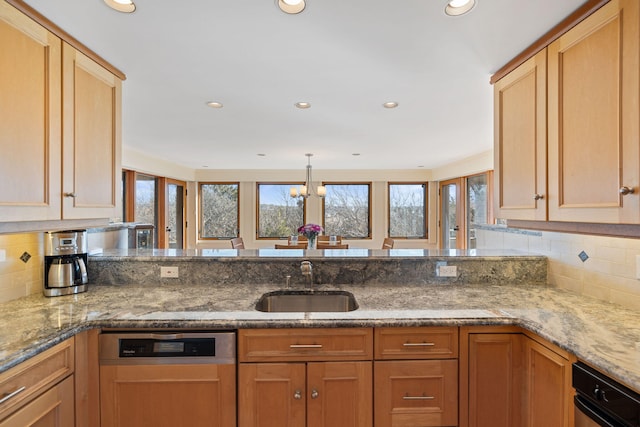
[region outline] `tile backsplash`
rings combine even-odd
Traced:
[[[0,303],[35,293],[42,292],[43,283],[44,253],[44,233],[26,233],[24,234],[14,234],[0,235]],[[24,262],[21,257],[29,259]],[[31,255],[22,257],[26,253]]]
[[[42,293],[44,282],[44,233],[40,232],[12,234],[0,234],[0,303],[36,293]],[[105,249],[110,249],[127,247],[127,228],[115,228],[113,229],[96,229],[88,230],[88,247],[89,253],[99,252]],[[24,253],[30,254],[26,263],[21,258]]]
[[[493,227],[476,230],[477,247],[487,249],[516,249],[547,256],[549,261],[548,265],[547,280],[548,284],[600,299],[620,304],[633,309],[640,309],[640,280],[636,278],[637,266],[640,262],[640,239],[632,239],[550,232],[542,232]]]

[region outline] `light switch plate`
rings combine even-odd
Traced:
[[[6,250],[4,249],[0,249],[0,262],[5,262],[6,260]]]
[[[457,266],[440,266],[438,272],[439,277],[456,277],[457,275]]]
[[[160,270],[161,268],[160,274],[161,278],[178,278],[179,276],[179,268],[177,267],[161,267]]]

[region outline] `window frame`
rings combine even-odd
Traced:
[[[386,236],[394,239],[417,240],[429,240],[429,181],[403,182],[388,181],[387,184],[387,225]],[[419,185],[423,186],[424,196],[423,214],[424,220],[424,236],[412,236],[408,237],[404,236],[397,236],[391,235],[391,186],[395,185]]]
[[[304,185],[304,182],[298,182],[300,181],[293,182],[289,181],[283,182],[260,181],[255,183],[256,198],[255,211],[255,232],[256,240],[263,240],[267,241],[272,240],[281,240],[286,239],[290,236],[268,237],[264,237],[260,236],[260,187],[264,185],[275,185],[288,186],[288,187]],[[303,198],[303,221],[302,225],[306,224],[307,212],[307,198]]]
[[[333,181],[331,182],[322,182],[322,185],[326,187],[334,185],[338,186],[341,185],[366,185],[368,188],[368,214],[367,212],[368,229],[367,236],[347,236],[343,235],[343,240],[372,240],[372,230],[373,226],[372,221],[372,191],[373,187],[371,181],[360,182],[352,181]],[[322,226],[326,233],[326,197],[322,197]],[[329,192],[327,188],[327,195]]]
[[[198,183],[198,240],[207,241],[229,240],[233,237],[203,237],[203,221],[202,216],[203,212],[202,201],[203,199],[202,194],[202,185],[233,185],[237,186],[237,203],[236,233],[235,237],[239,237],[240,232],[241,188],[239,181],[202,181]]]

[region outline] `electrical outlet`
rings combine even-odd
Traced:
[[[456,277],[457,275],[457,266],[440,266],[438,270],[438,276],[441,277]]]
[[[5,262],[6,260],[6,250],[4,249],[0,249],[0,262]]]
[[[179,276],[179,268],[177,267],[161,267],[160,270],[160,277],[163,278],[178,278]]]
[[[636,279],[640,279],[640,255],[636,255]]]

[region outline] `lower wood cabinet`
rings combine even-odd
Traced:
[[[236,420],[235,414],[236,390],[235,386],[236,368],[231,364],[192,364],[188,365],[102,365],[100,370],[101,425],[105,427],[136,427],[143,426],[166,427],[184,426],[195,427],[234,427]]]
[[[238,369],[238,426],[243,427],[373,427],[373,374],[373,328],[312,329],[308,328],[284,329],[239,330],[238,335],[238,358],[240,362]]]
[[[534,335],[517,328],[507,327],[462,327],[461,331],[460,376],[460,427],[573,427],[571,364],[576,359],[572,355]]]
[[[27,426],[58,427],[71,427],[75,425],[74,416],[74,398],[73,400],[74,389],[73,376],[70,376],[58,384],[50,388],[44,393],[8,417],[0,422],[0,427],[23,427]]]
[[[403,360],[401,361],[376,361],[374,370],[375,384],[374,392],[375,422],[376,427],[456,426],[458,418],[458,360]]]
[[[63,427],[71,427],[75,426],[74,403],[74,339],[71,338],[37,355],[0,375],[0,427],[50,426]]]
[[[370,427],[372,423],[372,362],[368,361],[350,362],[274,363],[244,363],[239,365],[239,427],[278,427],[282,426],[295,427]]]
[[[413,427],[458,426],[458,327],[384,327],[375,329],[375,354],[374,371],[375,385],[374,392],[374,427]]]

